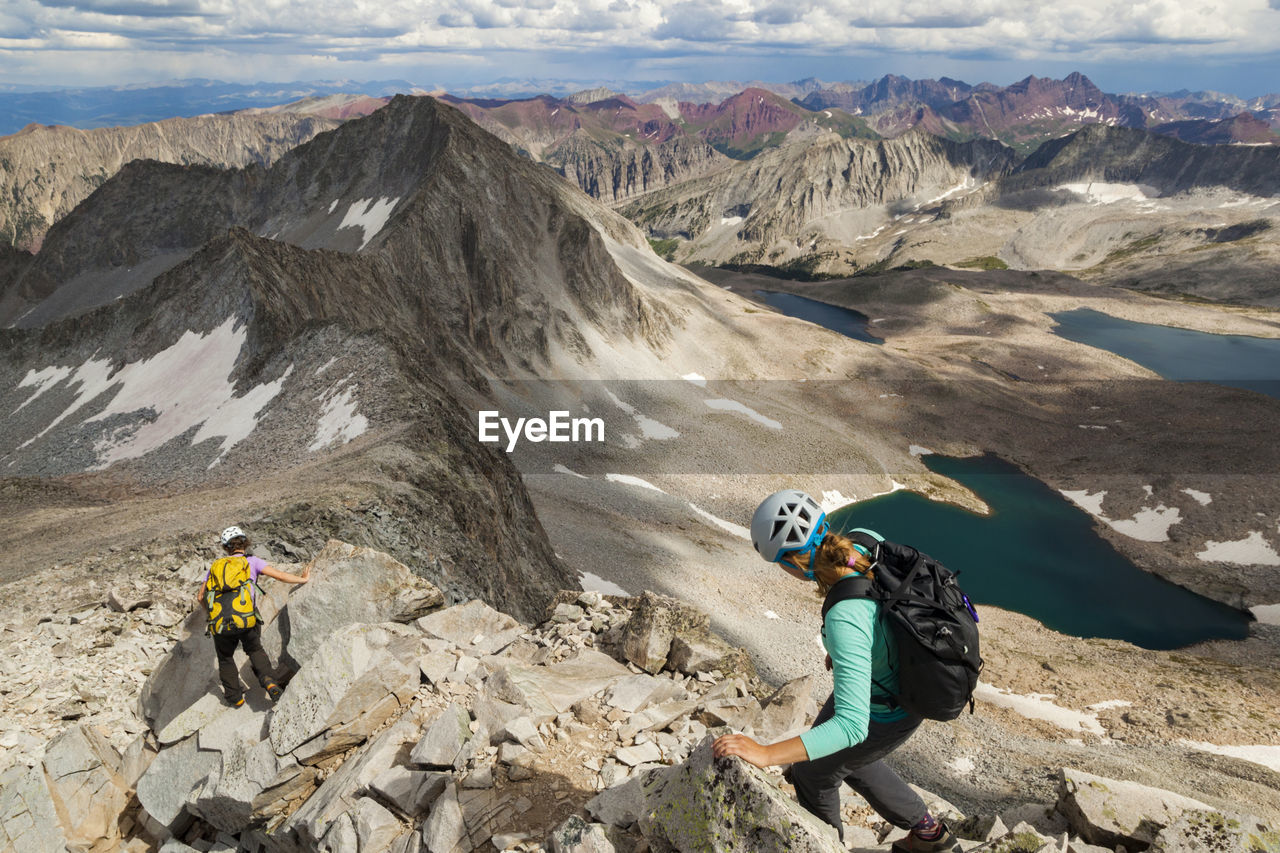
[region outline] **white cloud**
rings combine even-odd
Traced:
[[[129,52],[117,65],[132,63],[156,80],[155,63],[206,78],[216,73],[239,79],[264,66],[278,79],[285,64],[301,73],[334,61],[360,63],[362,70],[404,60],[405,53],[487,52],[495,70],[504,63],[499,51],[529,51],[571,62],[585,50],[613,51],[635,57],[662,55],[742,57],[752,52],[845,55],[921,56],[1032,60],[1076,63],[1162,61],[1196,58],[1232,59],[1276,53],[1280,0],[1202,0],[1188,5],[1177,0],[1082,0],[1066,5],[1022,0],[578,0],[271,0],[259,3],[234,3],[224,0],[9,0],[0,14],[0,65],[7,75],[37,75],[43,70],[65,75],[68,61],[89,71],[92,54],[75,60],[76,51]]]

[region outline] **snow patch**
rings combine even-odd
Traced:
[[[1160,503],[1157,507],[1143,507],[1131,520],[1105,520],[1115,531],[1140,541],[1160,542],[1169,540],[1168,530],[1174,524],[1181,523],[1180,510],[1176,507],[1168,507]]]
[[[690,502],[689,506],[696,514],[720,528],[747,541],[751,541],[750,533],[748,529],[741,525],[726,521],[702,509]]]
[[[742,216],[733,216],[731,217],[720,217],[720,225],[723,226],[735,225],[744,221]]]
[[[1193,749],[1210,753],[1237,758],[1252,762],[1280,772],[1280,746],[1270,745],[1217,745],[1211,743],[1179,739],[1178,743]]]
[[[1088,709],[1094,711],[1100,711],[1117,708],[1127,707],[1131,707],[1133,703],[1127,700],[1107,700],[1101,702],[1095,703],[1087,706]]]
[[[707,406],[715,410],[737,412],[745,415],[767,427],[777,430],[781,430],[783,426],[780,422],[767,417],[739,402],[728,399],[711,399],[703,401]]]
[[[617,407],[632,417],[640,428],[641,433],[644,438],[650,439],[665,440],[679,437],[679,432],[657,421],[642,414],[634,408],[620,399],[610,391],[605,392]]]
[[[1245,539],[1225,542],[1207,541],[1204,549],[1196,555],[1201,561],[1230,563],[1242,565],[1261,565],[1276,566],[1280,565],[1280,556],[1259,531],[1253,531]]]
[[[630,593],[621,587],[597,575],[587,572],[583,572],[580,581],[583,591],[593,591],[608,594],[624,596],[630,596]]]
[[[855,502],[855,498],[847,498],[837,490],[827,491],[823,490],[820,505],[823,511],[828,514],[844,506],[851,504]]]
[[[1182,492],[1188,495],[1198,502],[1201,506],[1207,506],[1212,502],[1212,498],[1211,494],[1195,490],[1190,488],[1182,489]]]
[[[707,382],[706,378],[696,372],[692,372],[681,377],[683,379],[699,387],[705,387]]]
[[[328,213],[331,214],[335,211],[341,200],[335,199],[330,205],[328,209]]]
[[[360,227],[364,236],[359,250],[364,249],[369,243],[383,228],[400,199],[385,198],[379,200],[374,198],[358,200],[349,207],[342,221],[338,226],[339,230],[349,227]]]
[[[584,479],[589,479],[584,475],[582,475],[570,469],[562,464],[556,463],[558,464],[553,465],[553,471],[557,473],[565,474]]]
[[[1070,731],[1090,733],[1105,737],[1107,732],[1099,723],[1095,714],[1083,713],[1059,706],[1051,702],[1055,694],[1018,694],[979,681],[974,693],[975,697],[990,704],[1009,709],[1027,718],[1043,720]]]
[[[1128,183],[1090,182],[1086,183],[1061,184],[1054,189],[1064,190],[1086,197],[1092,204],[1109,204],[1124,201],[1144,201],[1160,196],[1159,190],[1152,186]]]
[[[1180,510],[1175,507],[1168,507],[1161,503],[1154,507],[1144,507],[1138,511],[1132,519],[1114,520],[1102,512],[1102,504],[1107,492],[1103,490],[1093,495],[1086,490],[1059,490],[1062,495],[1119,533],[1141,541],[1155,542],[1168,541],[1168,530],[1174,524],[1181,523]]]
[[[357,413],[354,395],[358,387],[354,384],[342,387],[348,379],[344,380],[317,399],[323,401],[323,409],[318,423],[316,435],[308,450],[313,452],[337,443],[345,444],[367,431],[369,424],[367,418]]]
[[[19,382],[17,387],[35,386],[35,392],[14,410],[14,414],[39,397],[47,390],[70,376],[74,370],[69,367],[63,367],[51,366],[38,371],[32,370]]]
[[[170,347],[143,361],[128,364],[112,374],[110,361],[91,358],[64,376],[68,384],[80,386],[75,400],[34,438],[21,445],[27,446],[104,393],[115,391],[103,411],[85,420],[88,424],[117,415],[135,415],[141,412],[154,413],[151,421],[119,427],[95,443],[96,470],[117,461],[139,457],[198,426],[191,444],[222,437],[218,461],[257,427],[257,414],[279,393],[292,370],[291,365],[278,380],[250,389],[243,397],[235,397],[231,375],[248,331],[233,315],[217,328],[203,335],[188,330]]]
[[[913,444],[909,446],[909,452],[911,456],[916,457],[927,455],[933,455],[934,451],[919,445]]]
[[[1107,492],[1104,490],[1092,495],[1086,490],[1060,490],[1061,494],[1094,516],[1103,518],[1102,504]]]
[[[652,490],[663,494],[667,494],[663,490],[649,482],[640,478],[629,475],[622,474],[606,473],[606,481],[631,485]]]
[[[316,370],[316,375],[321,375],[331,366],[337,361],[336,357],[332,357],[322,365]]]

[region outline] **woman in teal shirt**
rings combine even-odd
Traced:
[[[892,846],[896,853],[935,853],[957,849],[957,841],[944,823],[931,817],[923,801],[882,759],[912,735],[922,719],[896,705],[891,696],[897,688],[896,656],[891,635],[881,627],[876,602],[862,597],[837,601],[824,618],[822,638],[835,686],[810,730],[795,738],[765,746],[744,735],[727,735],[717,739],[712,750],[717,757],[736,755],[759,767],[791,763],[789,774],[801,806],[836,828],[843,840],[839,793],[841,783],[848,782],[886,821],[911,832]],[[817,581],[821,593],[850,578],[871,575],[874,569],[867,549],[829,530],[823,510],[811,496],[792,489],[770,495],[757,509],[750,524],[753,544],[760,555],[799,580]],[[893,558],[914,559],[914,549],[883,541],[881,552]]]

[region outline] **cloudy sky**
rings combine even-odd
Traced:
[[[512,76],[636,81],[734,79],[790,80],[812,75],[827,80],[871,79],[886,73],[1008,83],[1030,74],[1055,77],[1080,69],[1109,91],[1215,88],[1246,96],[1280,91],[1280,0],[776,0],[284,0],[0,0],[0,84],[57,86],[151,83],[192,76],[242,82],[335,79],[405,79],[426,86],[463,86]]]

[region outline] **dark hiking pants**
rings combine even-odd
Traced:
[[[260,683],[265,688],[274,681],[271,665],[261,643],[261,625],[240,631],[214,635],[213,638],[218,660],[218,670],[221,683],[227,701],[234,705],[244,696],[244,689],[234,657],[237,646],[242,646],[249,659],[252,668]]]
[[[873,809],[890,823],[901,828],[910,829],[927,814],[927,808],[922,799],[881,759],[907,740],[923,720],[919,716],[909,715],[902,720],[885,723],[870,720],[866,740],[827,756],[793,764],[788,774],[795,788],[799,804],[825,822],[837,828],[843,843],[843,828],[840,812],[840,784],[847,783],[864,798]],[[829,697],[814,722],[815,727],[834,716],[834,697]]]

